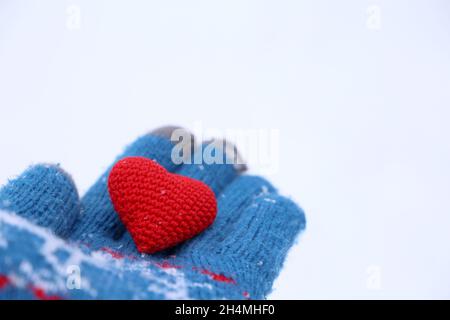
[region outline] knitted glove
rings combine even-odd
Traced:
[[[139,156],[155,160],[169,171],[202,181],[214,191],[217,199],[218,210],[216,219],[210,227],[197,236],[171,249],[149,255],[139,253],[131,237],[114,210],[107,188],[107,179],[112,166],[105,172],[80,201],[72,179],[59,166],[47,165],[34,165],[0,190],[0,298],[13,299],[225,299],[265,298],[281,268],[287,252],[300,232],[305,226],[304,214],[292,201],[279,195],[270,183],[259,177],[240,174],[238,167],[231,164],[174,164],[170,157],[174,146],[170,139],[170,130],[160,130],[140,138],[127,148],[117,160],[130,156]]]

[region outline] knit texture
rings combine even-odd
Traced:
[[[134,241],[139,251],[143,253],[153,253],[168,248],[193,237],[208,227],[214,221],[217,210],[215,195],[207,185],[200,181],[187,177],[170,173],[155,161],[142,157],[128,157],[117,162],[111,171],[108,182],[108,188],[113,205]]]
[[[145,135],[128,147],[116,161],[128,157],[142,157],[156,161],[169,172],[198,180],[205,184],[214,192],[217,202],[217,214],[214,223],[198,235],[172,248],[149,255],[138,252],[135,242],[115,211],[108,190],[108,178],[112,165],[106,171],[80,201],[71,179],[57,166],[34,166],[0,190],[0,298],[68,299],[72,298],[94,299],[264,299],[272,288],[273,282],[281,269],[288,250],[293,244],[299,232],[305,228],[305,218],[302,210],[288,198],[282,197],[270,183],[261,177],[239,174],[232,165],[208,163],[174,165],[170,158],[173,145],[167,138],[159,135]],[[80,286],[70,284],[73,267],[80,272]]]
[[[57,166],[47,165],[37,165],[31,167],[22,174],[20,178],[11,181],[0,191],[0,208],[6,208],[22,216],[39,225],[51,228],[56,234],[64,238],[68,235],[78,217],[80,210],[80,205],[78,199],[78,194],[70,176]]]

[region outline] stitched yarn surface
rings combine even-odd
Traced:
[[[143,253],[152,253],[169,248],[198,234],[212,224],[216,216],[217,205],[214,193],[207,185],[200,181],[187,177],[171,173],[154,161],[141,157],[128,157],[117,162],[111,171],[108,181],[108,187],[113,206],[130,233],[139,251]]]

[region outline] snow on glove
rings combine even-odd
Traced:
[[[305,229],[305,219],[302,210],[290,200],[279,195],[270,183],[259,177],[240,174],[238,166],[230,164],[175,164],[170,157],[174,146],[170,139],[173,128],[164,128],[140,138],[127,148],[117,160],[127,157],[142,157],[154,160],[169,171],[201,181],[210,187],[216,196],[218,209],[214,223],[199,235],[172,248],[149,255],[139,253],[131,236],[115,211],[108,191],[107,182],[112,166],[105,172],[80,201],[72,179],[57,166],[45,165],[32,166],[16,179],[11,181],[0,190],[0,298],[13,299],[256,299],[266,298],[281,268],[288,250],[301,230]],[[215,148],[221,148],[223,144],[217,144]],[[223,147],[225,158],[227,152]]]

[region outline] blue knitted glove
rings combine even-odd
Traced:
[[[132,240],[113,208],[107,188],[107,179],[110,169],[105,172],[80,201],[72,179],[56,165],[34,165],[16,179],[11,181],[0,190],[0,298],[15,299],[221,299],[265,298],[281,268],[287,252],[300,232],[305,226],[304,214],[292,201],[277,194],[276,190],[263,178],[239,174],[237,167],[230,164],[174,164],[171,158],[173,144],[164,130],[141,137],[126,149],[119,159],[129,156],[140,156],[155,160],[169,171],[194,178],[207,184],[217,194],[218,212],[215,222],[201,234],[171,249],[151,255],[139,254]]]

